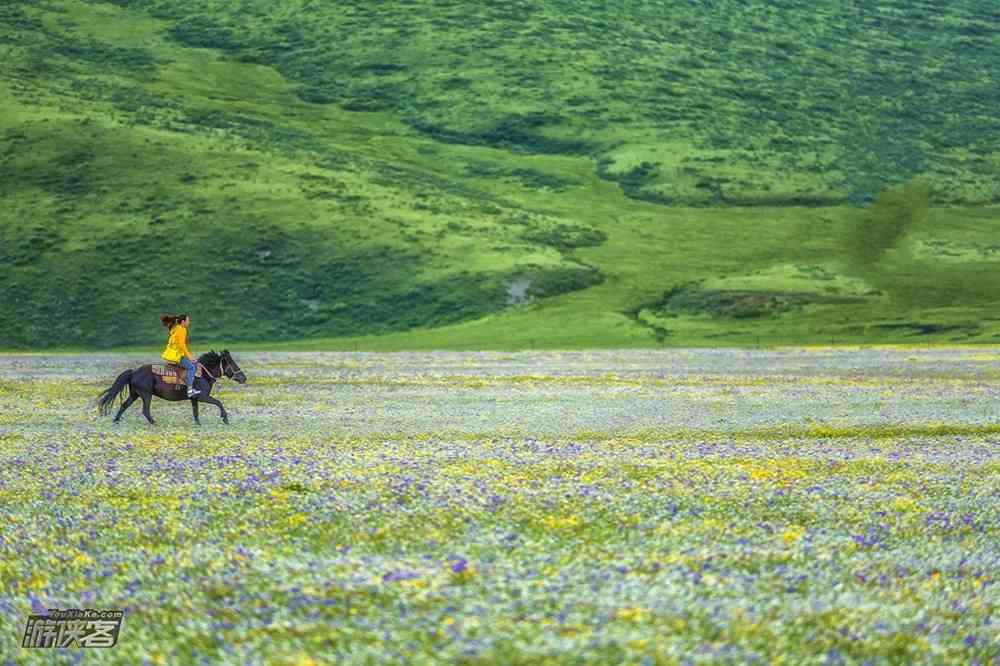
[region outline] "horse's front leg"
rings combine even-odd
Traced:
[[[228,424],[229,422],[227,413],[222,403],[218,400],[208,395],[200,396],[199,399],[210,404],[213,404],[218,406],[220,410],[220,415],[224,423]]]
[[[191,400],[193,415],[194,420],[196,424],[200,425],[199,414],[199,406],[197,398],[192,398]]]

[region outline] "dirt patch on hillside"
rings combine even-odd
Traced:
[[[716,317],[742,319],[774,316],[803,305],[825,299],[817,294],[788,292],[710,290],[687,287],[678,287],[667,292],[661,301],[649,308],[662,313],[706,314]]]

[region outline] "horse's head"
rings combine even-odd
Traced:
[[[241,384],[245,383],[247,379],[245,374],[232,357],[228,350],[223,350],[220,355],[220,360],[223,373],[228,377]]]

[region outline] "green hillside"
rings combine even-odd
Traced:
[[[0,14],[0,348],[95,347],[156,344],[161,311],[191,312],[197,341],[291,343],[330,348],[491,348],[860,342],[993,341],[1000,339],[1000,115],[1000,8],[986,0],[949,2],[744,2],[477,2],[414,0],[386,3],[307,0],[6,0]]]

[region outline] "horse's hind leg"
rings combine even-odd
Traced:
[[[130,407],[133,402],[139,398],[139,394],[135,392],[135,390],[130,387],[130,392],[129,396],[126,400],[121,406],[113,421],[118,423],[123,413]]]
[[[150,413],[151,394],[146,393],[142,393],[141,396],[143,403],[142,411],[144,415],[150,424],[156,424],[152,417]]]

